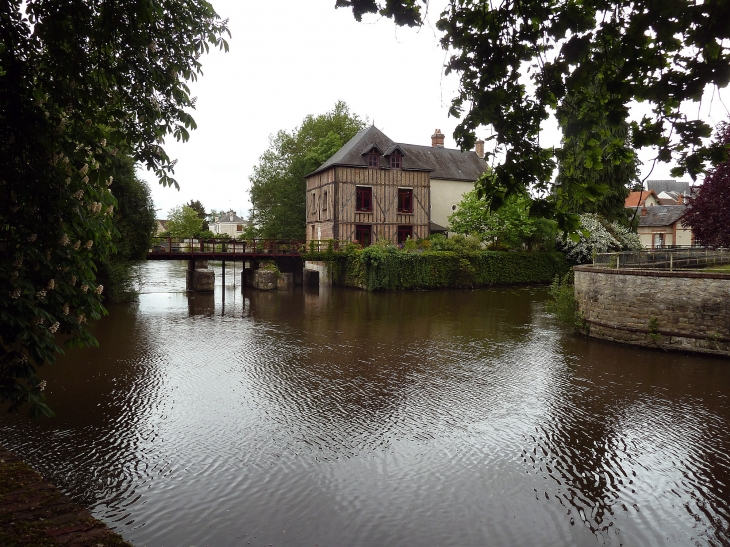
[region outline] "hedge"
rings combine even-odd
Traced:
[[[414,289],[419,290],[441,288],[471,288],[499,284],[549,283],[558,275],[563,275],[570,269],[561,252],[501,252],[497,251],[469,252],[436,251],[408,252],[392,247],[371,246],[365,249],[340,252],[309,253],[303,257],[311,261],[322,261],[327,262],[334,284],[356,286],[372,291]]]

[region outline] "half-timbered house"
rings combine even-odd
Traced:
[[[374,126],[362,130],[316,170],[307,176],[307,241],[328,239],[357,242],[366,246],[377,240],[385,239],[397,243],[427,237],[433,230],[446,231],[446,215],[436,223],[432,211],[436,198],[438,211],[445,210],[459,201],[462,194],[472,189],[474,181],[486,170],[486,163],[474,152],[465,152],[443,148],[443,135],[438,130],[432,137],[432,147],[396,143]]]

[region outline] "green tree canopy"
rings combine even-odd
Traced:
[[[207,220],[208,214],[205,209],[202,203],[198,200],[191,200],[186,206],[196,211],[198,215],[203,221],[201,229],[205,231],[209,230],[209,225]]]
[[[96,281],[97,266],[111,255],[117,231],[111,218],[118,203],[111,191],[118,155],[125,154],[154,172],[164,186],[173,184],[174,163],[162,147],[167,134],[184,141],[195,124],[190,112],[194,106],[187,83],[200,73],[200,56],[211,46],[228,48],[222,36],[229,31],[206,0],[116,0],[7,0],[0,8],[0,180],[0,318],[0,399],[13,409],[30,402],[34,413],[51,413],[44,403],[38,366],[53,361],[60,350],[55,337],[63,334],[70,345],[96,345],[86,325],[106,312],[101,304],[103,287]]]
[[[203,220],[199,216],[197,211],[186,205],[181,207],[180,206],[174,207],[168,212],[168,218],[167,225],[168,231],[171,237],[178,237],[187,238],[196,236],[202,229]]]
[[[336,103],[332,110],[319,116],[308,115],[299,127],[290,132],[282,130],[270,138],[270,148],[261,156],[252,176],[250,194],[253,207],[252,220],[261,238],[304,239],[306,228],[306,185],[305,176],[316,169],[338,150],[364,126],[364,122],[355,114],[351,114],[347,104],[341,101]]]
[[[555,151],[539,144],[540,124],[570,99],[591,109],[574,117],[573,134],[588,136],[580,148],[581,169],[601,170],[608,142],[618,139],[609,156],[627,166],[619,133],[628,125],[630,136],[623,141],[636,148],[654,147],[658,161],[679,163],[673,175],[690,174],[694,179],[709,162],[716,164],[725,158],[720,147],[705,144],[712,130],[705,122],[691,117],[680,107],[688,101],[699,101],[708,86],[726,87],[730,79],[730,3],[724,0],[658,2],[654,0],[451,0],[437,22],[443,47],[451,53],[446,70],[460,74],[460,88],[452,103],[450,114],[462,118],[453,135],[464,149],[472,149],[477,128],[492,129],[494,176],[480,179],[480,192],[492,208],[499,208],[510,195],[530,192],[537,196],[530,208],[533,214],[554,216],[564,228],[577,229],[579,220],[568,212],[569,200],[556,199],[551,187],[557,159]],[[397,24],[420,25],[428,0],[337,0],[337,6],[349,6],[358,20],[365,13],[378,13],[394,19]],[[598,177],[589,177],[582,194],[599,201],[613,189]],[[630,101],[644,102],[652,111],[640,120],[629,121]]]
[[[508,198],[504,206],[497,211],[490,211],[479,198],[476,189],[464,195],[456,212],[448,218],[453,231],[460,234],[477,236],[485,243],[495,248],[508,249],[516,249],[531,248],[535,246],[542,248],[551,247],[555,236],[555,229],[554,224],[544,219],[531,218],[529,214],[530,199],[525,196],[512,196]]]

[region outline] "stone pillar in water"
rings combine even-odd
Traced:
[[[186,289],[190,291],[203,292],[212,292],[214,289],[215,276],[213,270],[208,267],[208,261],[202,260],[188,260],[188,268],[186,276]]]

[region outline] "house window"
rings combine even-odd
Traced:
[[[242,232],[243,230],[243,225],[241,224],[237,224],[236,229],[237,232]]]
[[[398,226],[397,233],[398,240],[398,244],[404,244],[408,238],[413,239],[413,226]]]
[[[653,247],[656,248],[663,248],[665,243],[664,238],[664,233],[654,233],[653,242]]]
[[[402,157],[399,153],[395,152],[390,156],[390,168],[395,169],[400,169],[402,165]]]
[[[412,202],[412,189],[398,189],[398,202],[397,211],[401,213],[413,213]]]
[[[355,241],[363,247],[368,247],[371,243],[371,233],[372,227],[368,225],[356,225],[355,236]]]
[[[379,155],[375,152],[370,152],[367,157],[368,159],[368,167],[371,168],[378,168],[379,166]]]
[[[311,202],[310,210],[311,212],[315,212],[316,210],[316,201],[315,192],[312,192],[311,197],[310,204]]]
[[[365,212],[372,212],[372,187],[364,187],[356,186],[356,211]]]
[[[323,208],[322,206],[323,211],[327,211],[328,197],[328,192],[326,191],[324,191],[323,196]]]

